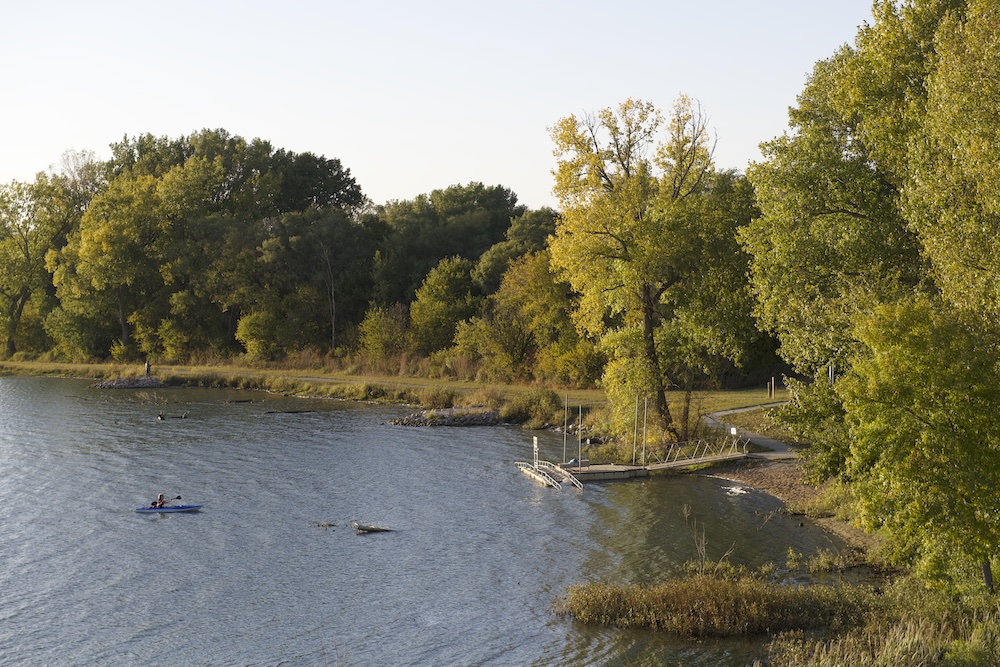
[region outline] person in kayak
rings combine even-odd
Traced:
[[[156,508],[161,508],[166,506],[172,499],[165,499],[164,493],[160,493],[157,498],[151,505],[151,507]]]

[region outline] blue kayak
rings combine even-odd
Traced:
[[[136,508],[135,512],[144,513],[160,513],[183,512],[195,512],[201,510],[202,505],[180,505],[172,506],[168,505],[163,507],[146,507]]]

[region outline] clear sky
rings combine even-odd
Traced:
[[[650,101],[667,113],[680,92],[700,101],[718,138],[716,165],[741,170],[760,157],[758,144],[785,131],[788,113],[814,64],[853,39],[861,23],[870,22],[871,0],[630,0],[602,1],[508,0],[504,2],[392,0],[175,0],[163,2],[53,0],[48,2],[13,1],[0,22],[0,60],[4,65],[0,111],[0,182],[25,181],[57,164],[66,150],[87,150],[106,160],[110,143],[145,132],[175,138],[206,128],[223,128],[235,135],[268,140],[275,147],[339,158],[375,203],[414,197],[438,188],[475,181],[508,187],[529,207],[555,206],[551,192],[554,161],[548,129],[561,117],[612,107],[630,97]]]

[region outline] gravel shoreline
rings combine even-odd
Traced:
[[[791,511],[798,511],[806,504],[820,495],[822,489],[806,482],[801,461],[794,459],[789,459],[770,461],[758,459],[748,459],[744,461],[721,464],[701,473],[737,482],[773,496],[784,502]],[[877,546],[877,538],[852,524],[832,517],[810,517],[811,521],[842,538],[852,547],[867,552]]]

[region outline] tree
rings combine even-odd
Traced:
[[[850,433],[847,473],[857,491],[866,525],[890,528],[900,551],[912,554],[924,570],[940,574],[953,553],[963,553],[984,564],[985,582],[992,584],[989,562],[1000,542],[1000,498],[995,491],[1000,481],[1000,439],[993,420],[1000,407],[1000,350],[990,336],[942,302],[918,297],[896,304],[877,307],[870,317],[862,318],[855,330],[863,351],[849,373],[837,386],[844,402]]]
[[[549,252],[543,251],[527,254],[512,261],[504,274],[499,289],[488,297],[482,314],[459,325],[455,342],[461,350],[480,360],[483,375],[498,380],[526,379],[581,385],[593,384],[599,374],[599,360],[592,344],[580,337],[570,317],[573,306],[572,294],[568,284],[558,281],[550,269]]]
[[[558,213],[547,207],[542,209],[527,211],[512,219],[505,235],[505,240],[495,244],[486,250],[478,259],[472,276],[484,294],[494,293],[500,286],[501,281],[511,262],[529,253],[541,251],[547,247],[547,239],[555,232]]]
[[[134,314],[162,283],[157,253],[159,223],[156,181],[151,176],[125,177],[112,180],[106,191],[94,198],[82,219],[79,232],[71,236],[66,247],[48,256],[48,265],[53,272],[57,293],[64,305],[72,301],[78,302],[80,308],[94,308],[98,313],[102,303],[114,302],[116,312],[106,314],[118,320],[121,349],[126,353],[132,348],[131,323]],[[95,294],[107,296],[107,300],[94,298]]]
[[[838,369],[846,364],[852,349],[850,320],[859,310],[908,292],[923,281],[924,269],[919,243],[897,208],[898,191],[874,159],[873,151],[859,135],[857,114],[844,115],[836,106],[853,90],[845,74],[852,70],[853,53],[845,49],[829,60],[818,63],[789,120],[794,132],[763,145],[765,161],[752,167],[747,174],[755,188],[761,215],[740,233],[741,242],[751,256],[751,282],[758,301],[755,312],[765,329],[779,338],[781,355],[801,374],[822,376],[832,362]]]
[[[652,390],[654,412],[661,427],[676,438],[677,432],[666,398],[666,389],[678,380],[677,369],[688,370],[689,361],[678,354],[681,347],[709,333],[698,326],[682,327],[684,307],[699,290],[696,285],[711,273],[706,269],[716,260],[733,261],[713,255],[720,242],[736,252],[734,226],[750,221],[718,208],[726,199],[712,194],[725,188],[714,170],[707,120],[700,107],[684,96],[676,102],[663,139],[659,138],[665,122],[652,104],[628,100],[615,110],[607,109],[579,120],[573,116],[562,119],[552,131],[558,162],[555,190],[563,209],[551,246],[553,264],[581,296],[575,315],[579,324],[602,341],[601,348],[610,358],[603,383],[623,421],[637,393]],[[737,284],[725,286],[737,292],[746,286],[741,275]]]
[[[92,154],[67,152],[64,156],[61,173],[39,173],[32,184],[15,182],[0,187],[0,296],[5,302],[6,352],[8,356],[15,353],[26,310],[31,299],[36,302],[36,328],[40,329],[42,316],[52,305],[41,303],[51,290],[51,277],[46,270],[45,259],[48,251],[65,245],[67,235],[78,227],[80,219],[92,196],[101,190],[103,180]],[[41,350],[42,341],[36,342]]]
[[[28,185],[16,182],[0,187],[0,294],[5,306],[6,353],[9,357],[16,352],[16,338],[24,308],[33,292],[45,285],[44,257],[50,246],[51,240],[45,230],[37,225],[34,212],[35,205]]]
[[[512,219],[524,213],[526,208],[517,204],[516,194],[501,186],[486,187],[481,183],[471,183],[465,186],[456,185],[419,196],[415,200],[390,202],[381,209],[380,216],[388,229],[376,267],[376,299],[380,304],[409,303],[429,271],[446,257],[460,257],[474,262],[489,248],[503,239]]]
[[[1000,48],[995,37],[1000,29],[1000,13],[992,2],[968,2],[967,12],[949,14],[939,24],[936,37],[936,66],[927,78],[926,113],[916,139],[911,142],[913,174],[904,191],[904,209],[922,241],[924,254],[930,260],[937,285],[952,304],[970,312],[978,312],[990,321],[1000,316],[1000,271],[996,261],[1000,248],[1000,147],[995,140],[1000,127]]]
[[[998,359],[996,318],[1000,281],[994,263],[999,225],[995,137],[1000,125],[996,34],[1000,21],[993,4],[974,0],[914,0],[875,3],[875,22],[860,29],[855,45],[818,64],[791,117],[794,133],[769,143],[766,162],[751,171],[763,215],[740,237],[754,257],[752,275],[762,322],[780,338],[782,355],[817,381],[796,387],[791,416],[802,431],[821,436],[813,445],[813,472],[819,477],[840,475],[859,496],[869,525],[890,528],[900,552],[916,559],[924,570],[941,572],[943,560],[961,551],[983,562],[985,583],[991,584],[989,561],[995,551],[997,507],[989,488],[997,482],[999,446],[988,421],[997,408]],[[827,369],[836,373],[833,386],[824,386]]]
[[[404,349],[407,319],[407,314],[403,306],[398,304],[390,308],[374,305],[367,311],[363,320],[359,327],[359,350],[368,357],[369,361],[382,362],[393,356],[401,353]]]
[[[416,293],[416,297],[410,307],[411,335],[414,349],[420,353],[427,354],[444,349],[452,344],[456,327],[458,323],[473,316],[479,307],[479,299],[473,295],[474,285],[471,278],[472,262],[466,259],[453,257],[441,260],[428,275]]]

